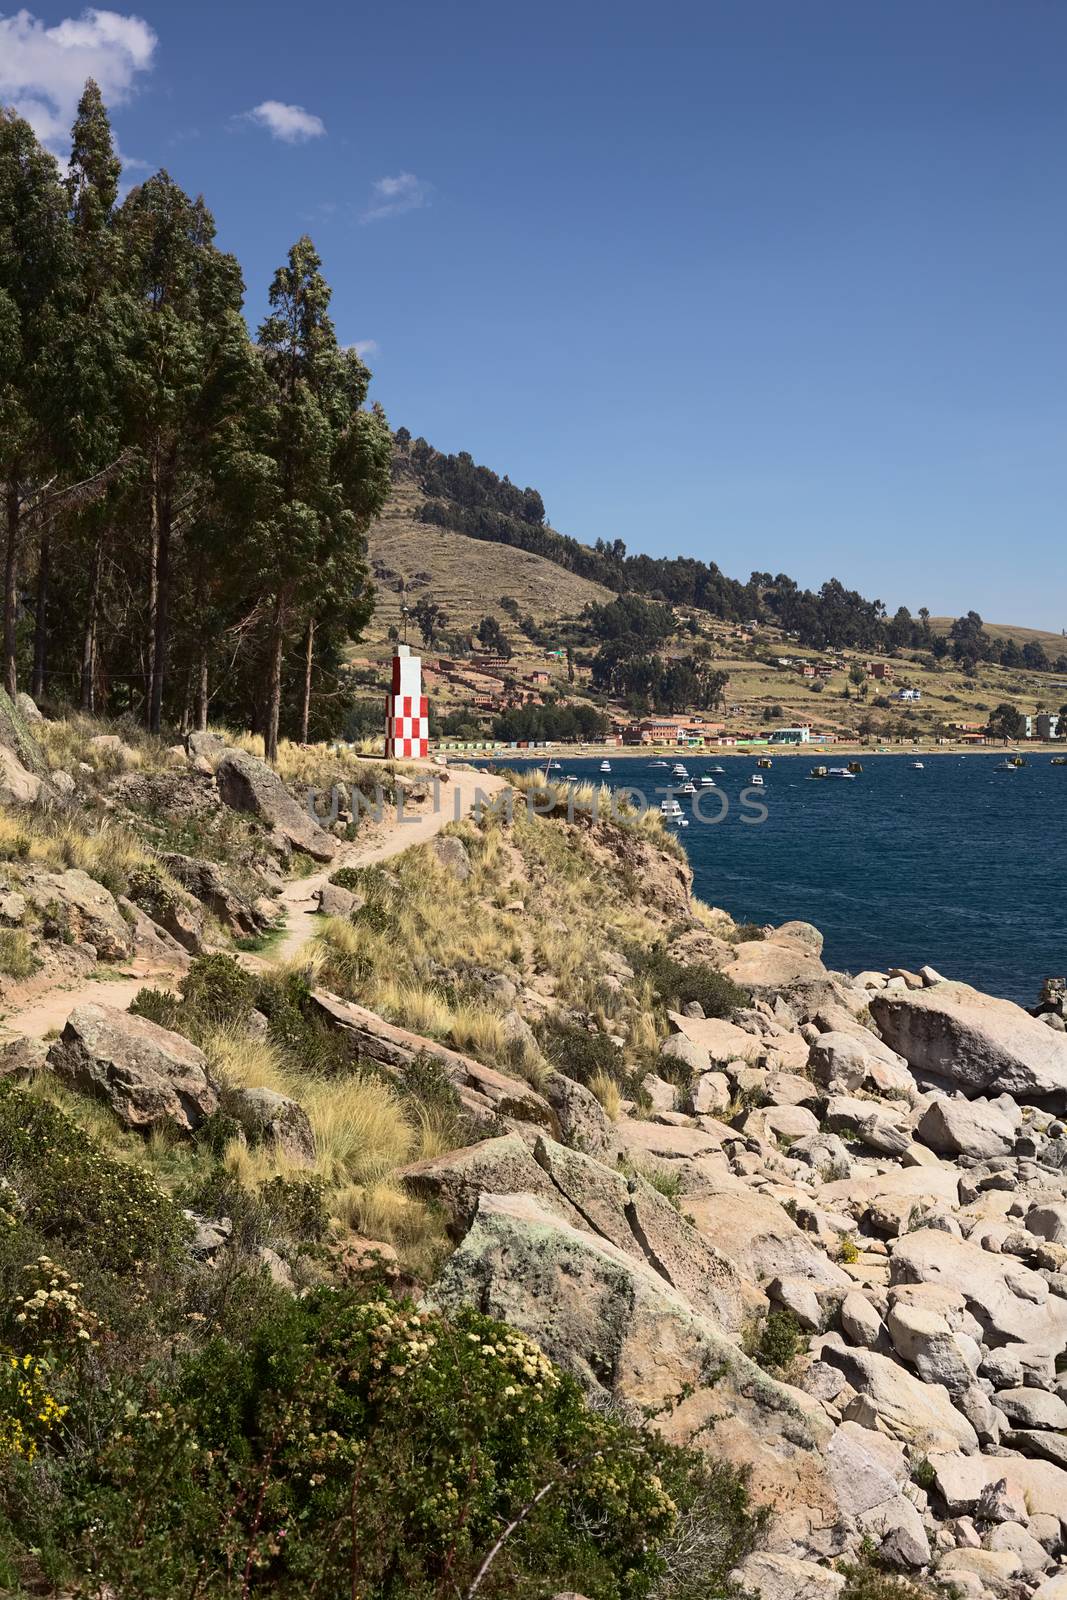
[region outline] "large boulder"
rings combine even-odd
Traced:
[[[979,1440],[971,1424],[954,1405],[944,1385],[921,1381],[892,1359],[876,1352],[826,1341],[821,1359],[839,1368],[857,1393],[846,1414],[867,1428],[876,1428],[921,1451],[977,1450]]]
[[[202,905],[213,914],[227,931],[236,938],[253,936],[262,931],[265,921],[258,913],[253,899],[241,893],[225,879],[218,865],[212,861],[175,852],[163,853],[160,859],[175,880]]]
[[[225,804],[233,809],[258,815],[288,847],[302,851],[316,860],[329,862],[337,852],[337,841],[288,792],[277,773],[261,760],[237,749],[226,749],[218,761],[216,778],[219,794]]]
[[[861,1088],[883,1093],[889,1089],[909,1098],[915,1087],[905,1061],[874,1035],[865,1030],[855,1031],[831,1031],[823,1033],[811,1044],[807,1068],[815,1082],[835,1094],[850,1094]]]
[[[14,751],[4,746],[0,746],[0,805],[31,805],[39,799],[42,788],[42,779],[24,767]]]
[[[92,944],[100,961],[121,961],[130,957],[134,948],[133,933],[110,892],[81,869],[70,868],[62,872],[34,872],[24,883],[25,890],[48,925],[54,925],[56,933],[63,938]]]
[[[1009,1153],[1014,1145],[1015,1129],[1011,1121],[994,1105],[938,1095],[930,1102],[916,1126],[916,1137],[939,1154],[948,1155],[962,1154],[980,1160]]]
[[[47,780],[48,770],[43,751],[34,734],[24,713],[4,690],[0,688],[0,747],[13,753],[21,767],[42,780]]]
[[[472,1304],[535,1339],[550,1358],[574,1374],[590,1394],[656,1413],[655,1425],[673,1439],[694,1441],[714,1457],[750,1466],[752,1494],[773,1507],[771,1547],[789,1553],[801,1547],[823,1555],[838,1553],[846,1541],[837,1497],[823,1454],[833,1431],[818,1405],[799,1392],[771,1380],[730,1341],[707,1313],[698,1311],[642,1257],[631,1255],[601,1236],[573,1228],[531,1195],[482,1195],[472,1227],[430,1291],[430,1301],[447,1311]]]
[[[983,1330],[985,1342],[992,1346],[1019,1344],[1034,1345],[1057,1356],[1067,1343],[1067,1301],[1051,1294],[1045,1279],[1010,1255],[996,1254],[939,1229],[923,1228],[892,1241],[890,1276],[892,1284],[931,1283],[958,1291]]]
[[[545,1097],[555,1113],[562,1142],[614,1167],[622,1153],[622,1146],[612,1122],[595,1096],[588,1088],[562,1073],[554,1071],[547,1075],[543,1087]]]
[[[183,1133],[191,1133],[218,1108],[218,1092],[208,1076],[206,1056],[190,1041],[139,1016],[93,1002],[74,1008],[62,1033],[49,1051],[48,1062],[53,1071],[80,1089],[105,1101],[121,1122],[133,1130],[145,1132],[166,1124]]]
[[[1067,1105],[1067,1037],[1053,1031],[1012,1002],[988,996],[960,982],[947,982],[919,991],[873,991],[868,1003],[885,1041],[906,1059],[911,1069],[929,1078],[958,1087],[967,1097],[1006,1093],[1023,1102],[1047,1102],[1059,1110]]]
[[[744,1277],[757,1284],[776,1277],[808,1279],[814,1286],[848,1291],[852,1279],[812,1242],[811,1236],[800,1229],[781,1204],[770,1195],[752,1190],[739,1191],[732,1187],[716,1192],[685,1196],[685,1209],[699,1234],[733,1263]]]
[[[474,1221],[482,1194],[489,1193],[523,1193],[537,1197],[543,1205],[579,1228],[585,1225],[581,1214],[559,1193],[548,1174],[540,1167],[527,1143],[514,1132],[411,1164],[397,1174],[406,1191],[441,1208],[454,1238],[462,1238]]]
[[[735,947],[732,958],[722,969],[725,975],[736,984],[757,994],[772,995],[776,992],[826,978],[828,974],[821,960],[809,947],[794,941],[755,940],[743,942]]]

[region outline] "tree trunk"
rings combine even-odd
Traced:
[[[269,643],[267,697],[265,721],[263,733],[266,758],[273,766],[277,763],[279,722],[280,718],[281,683],[286,613],[284,602],[280,598],[276,601],[272,620]]]
[[[17,691],[16,641],[18,564],[21,504],[17,475],[13,471],[8,479],[6,496],[7,532],[5,578],[3,645],[4,655],[4,688],[13,699]]]
[[[151,713],[157,646],[159,591],[159,512],[158,453],[153,450],[150,469],[149,506],[149,581],[146,653],[147,669],[145,683],[145,724],[151,727]]]
[[[305,670],[301,726],[301,742],[306,745],[308,741],[314,646],[315,622],[313,618],[308,620],[306,643]]]
[[[98,536],[94,544],[91,566],[85,630],[83,637],[81,677],[81,710],[91,713],[95,708],[95,691],[97,628],[102,559],[102,536]]]
[[[169,641],[169,589],[170,543],[169,514],[160,518],[157,548],[156,622],[154,632],[154,653],[151,665],[151,692],[149,710],[149,729],[154,733],[160,733],[162,705],[167,653]]]
[[[45,693],[47,660],[47,617],[50,583],[50,528],[46,525],[41,536],[35,616],[34,653],[31,693],[35,700],[39,700]]]
[[[207,644],[202,642],[197,667],[197,678],[194,719],[196,731],[206,731],[208,722],[209,702],[209,666]]]

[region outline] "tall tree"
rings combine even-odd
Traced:
[[[147,562],[147,623],[144,653],[146,722],[154,732],[160,728],[168,655],[174,543],[200,510],[202,456],[216,420],[214,408],[228,406],[228,397],[218,376],[229,367],[243,287],[237,261],[214,248],[214,220],[202,199],[192,200],[162,171],[128,195],[119,217],[137,307],[130,389],[138,417],[137,437],[144,459],[143,495]]]
[[[0,110],[0,460],[6,521],[3,638],[3,685],[12,696],[17,690],[17,631],[19,578],[26,513],[53,486],[50,447],[60,430],[53,362],[70,259],[65,197],[54,158],[42,149],[28,123],[10,110]]]
[[[287,263],[276,272],[270,290],[270,313],[259,329],[258,340],[271,392],[263,408],[262,447],[271,464],[270,492],[259,527],[258,559],[266,633],[266,676],[262,723],[267,759],[277,760],[284,650],[296,636],[308,637],[308,624],[328,609],[344,605],[351,634],[355,636],[371,612],[371,595],[365,567],[365,532],[389,491],[392,440],[381,408],[363,410],[371,375],[353,350],[341,351],[328,310],[331,294],[311,239],[304,235],[290,250]]]

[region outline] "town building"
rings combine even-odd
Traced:
[[[811,729],[809,725],[805,726],[777,728],[769,735],[768,744],[802,744],[809,743],[811,739]]]
[[[1061,724],[1064,720],[1059,713],[1042,712],[1038,714],[1036,719],[1037,737],[1042,740],[1049,741],[1055,740],[1063,736],[1061,732]]]

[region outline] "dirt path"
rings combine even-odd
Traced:
[[[471,814],[477,792],[490,797],[506,786],[506,780],[498,775],[452,771],[447,782],[440,785],[438,811],[430,803],[400,819],[392,811],[362,840],[343,846],[332,863],[310,875],[286,883],[278,903],[285,916],[284,933],[263,956],[246,956],[243,964],[259,969],[291,958],[315,934],[317,893],[341,866],[365,866],[391,859],[409,848],[427,842],[451,822]],[[39,1038],[63,1027],[71,1010],[79,1004],[92,1002],[126,1010],[142,986],[153,981],[164,987],[181,974],[176,968],[135,959],[118,969],[99,968],[104,975],[56,987],[0,1018],[0,1035],[19,1035]],[[440,776],[439,769],[430,767],[425,770]]]

